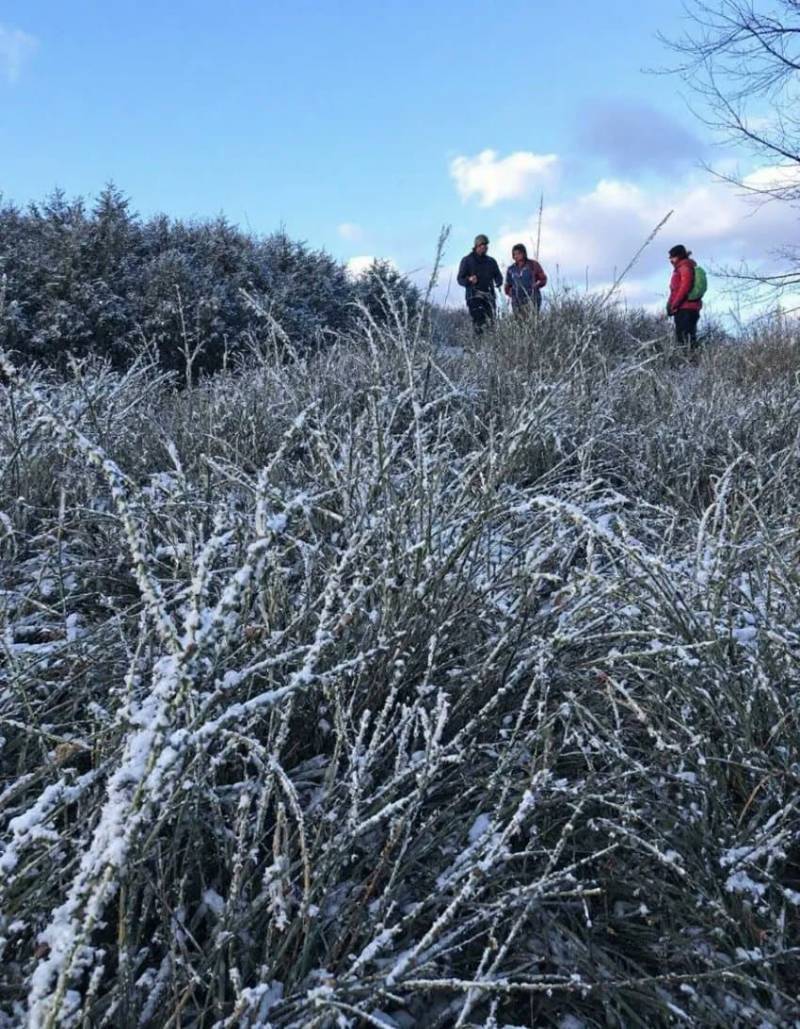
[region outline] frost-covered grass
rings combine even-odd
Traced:
[[[264,361],[181,392],[146,364],[121,375],[82,365],[63,386],[31,376],[0,392],[0,623],[2,627],[0,929],[0,1024],[43,1026],[562,1026],[783,1026],[800,1024],[800,611],[799,342],[791,331],[741,346],[718,345],[694,368],[674,359],[654,323],[564,299],[532,332],[513,325],[479,344],[432,347],[424,325],[370,326],[315,357]]]

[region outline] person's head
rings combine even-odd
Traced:
[[[686,259],[691,255],[691,251],[688,251],[684,245],[674,245],[669,251],[668,256],[670,263],[674,266],[680,261]]]
[[[474,244],[474,250],[479,254],[485,254],[488,249],[489,241],[488,237],[484,234],[479,234],[475,237]]]
[[[527,250],[524,244],[518,243],[511,248],[512,259],[515,263],[520,264],[524,263],[527,259]]]

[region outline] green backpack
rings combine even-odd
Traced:
[[[698,265],[694,268],[693,285],[687,297],[688,301],[697,301],[702,299],[706,292],[708,287],[707,275],[703,268]]]

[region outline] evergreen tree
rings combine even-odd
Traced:
[[[410,307],[419,300],[417,292],[391,266],[379,263],[356,283],[339,262],[280,231],[262,238],[242,231],[221,216],[211,221],[186,222],[159,215],[143,221],[133,212],[129,198],[110,182],[88,210],[82,199],[69,200],[60,189],[23,211],[0,200],[0,276],[5,276],[5,299],[0,328],[0,344],[23,357],[63,367],[68,355],[96,354],[122,367],[145,347],[152,347],[165,367],[184,372],[188,353],[194,354],[193,371],[210,372],[220,367],[225,355],[244,350],[251,340],[272,331],[276,323],[293,348],[300,351],[321,345],[329,335],[347,329],[356,315],[357,299],[365,303],[375,318],[392,317],[392,304],[385,304],[388,295]]]

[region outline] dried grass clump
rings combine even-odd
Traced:
[[[719,347],[696,366],[675,367],[654,323],[568,302],[529,326],[510,325],[468,349],[432,347],[426,327],[398,316],[382,326],[366,316],[361,331],[319,355],[262,361],[181,391],[145,363],[122,375],[82,364],[64,386],[30,374],[0,393],[0,616],[2,623],[0,929],[2,1024],[42,1026],[385,1026],[618,1025],[786,1026],[800,1016],[796,999],[800,946],[800,622],[797,341]]]

